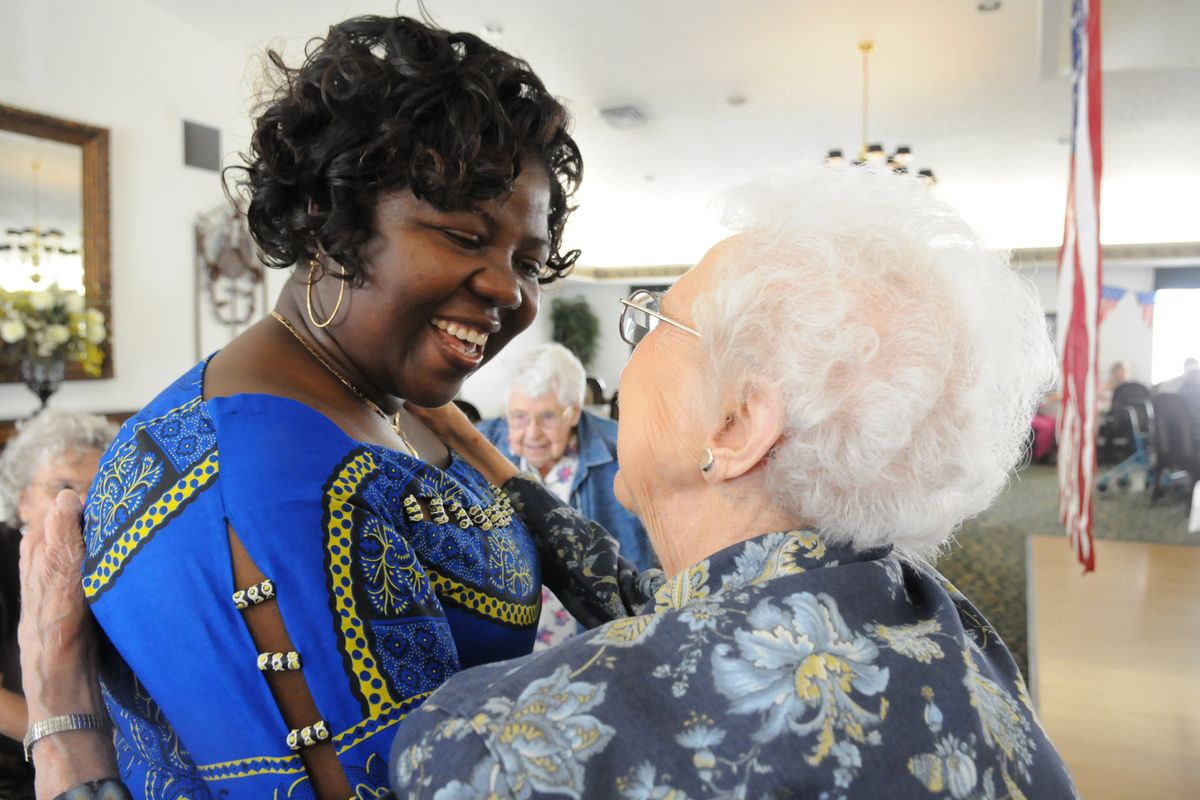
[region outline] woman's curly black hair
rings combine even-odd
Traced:
[[[290,69],[276,51],[267,55],[283,80],[259,117],[238,183],[247,200],[248,224],[268,266],[283,267],[313,258],[320,249],[338,261],[353,286],[362,286],[365,270],[361,248],[373,234],[374,211],[381,193],[407,187],[419,198],[443,210],[465,210],[510,192],[526,158],[538,158],[550,176],[550,256],[540,281],[548,282],[569,272],[580,252],[561,252],[562,234],[582,172],[582,158],[568,130],[569,113],[546,89],[527,63],[469,34],[444,31],[407,17],[359,16],[331,27],[326,38],[311,41],[303,65]]]

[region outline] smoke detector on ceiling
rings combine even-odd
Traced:
[[[648,118],[640,108],[632,104],[626,104],[601,108],[599,112],[602,119],[612,127],[621,129],[639,127],[647,124]]]

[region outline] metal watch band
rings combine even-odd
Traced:
[[[105,717],[95,714],[65,714],[51,717],[36,723],[28,729],[23,741],[25,757],[27,762],[32,762],[32,746],[41,739],[51,735],[65,732],[91,730],[100,731],[107,730],[109,724]]]
[[[114,778],[107,778],[90,782],[76,786],[56,796],[53,800],[132,800],[130,794],[124,785],[118,780]]]

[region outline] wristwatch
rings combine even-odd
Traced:
[[[39,740],[48,736],[64,732],[90,730],[100,731],[107,730],[109,723],[105,717],[95,714],[65,714],[51,717],[36,723],[28,729],[23,741],[26,762],[32,762],[32,746]]]

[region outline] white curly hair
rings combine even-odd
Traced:
[[[117,426],[105,418],[88,413],[49,408],[18,424],[17,433],[6,445],[0,459],[0,520],[15,527],[19,525],[18,506],[21,494],[27,488],[41,465],[70,451],[89,450],[103,452],[117,433]]]
[[[566,347],[557,343],[547,343],[533,348],[517,357],[511,367],[512,377],[506,392],[506,404],[510,401],[514,390],[518,390],[527,397],[533,399],[553,392],[563,409],[571,406],[582,407],[586,391],[586,372],[580,360]]]
[[[768,489],[784,511],[815,526],[828,541],[863,549],[891,544],[900,557],[922,560],[933,555],[965,519],[983,511],[1001,491],[1026,448],[1032,416],[1054,373],[1054,353],[1034,287],[1010,268],[1007,255],[984,248],[977,233],[916,179],[866,168],[845,167],[774,176],[730,193],[725,202],[725,223],[739,233],[740,252],[715,264],[713,289],[697,299],[692,312],[706,343],[714,387],[770,384],[785,401],[785,433],[766,464]]]

